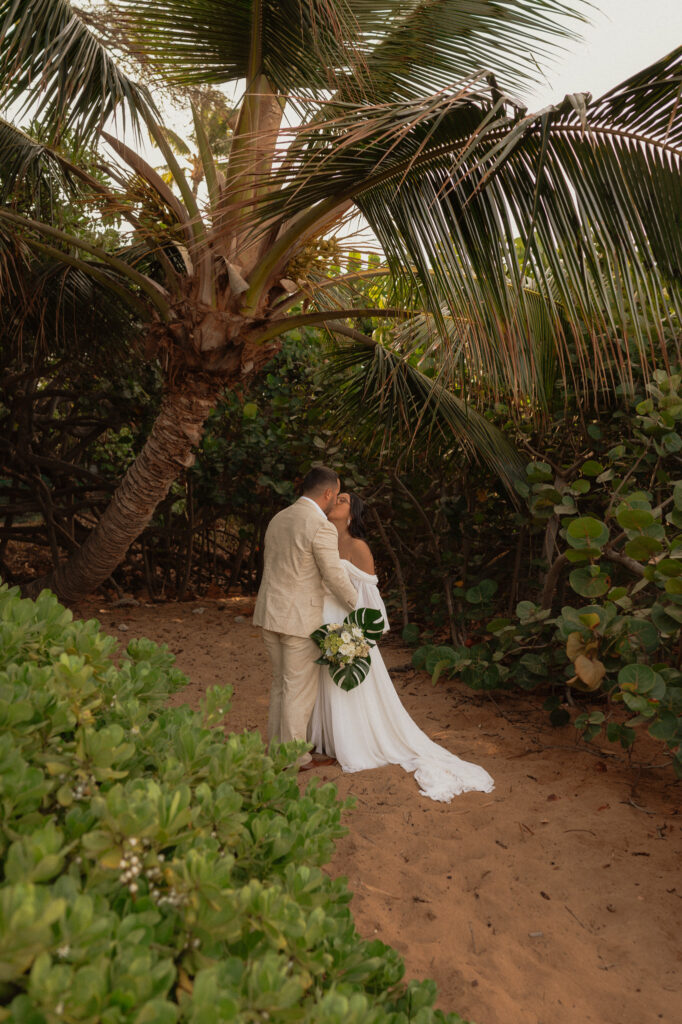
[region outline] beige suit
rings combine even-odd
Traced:
[[[309,637],[322,623],[325,586],[350,610],[355,608],[357,595],[339,558],[337,530],[309,500],[299,499],[296,503],[277,514],[270,523],[265,535],[263,576],[254,611],[254,624],[262,627],[264,641],[273,669],[268,731],[268,738],[283,741],[306,740],[307,727],[317,695],[319,668],[315,663],[320,651]],[[299,759],[300,764],[310,760],[309,754]]]

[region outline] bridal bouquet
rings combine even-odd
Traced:
[[[315,663],[326,665],[334,682],[343,689],[348,691],[356,687],[365,679],[370,667],[370,650],[384,631],[384,618],[379,610],[368,608],[360,608],[350,613],[342,623],[329,623],[312,632],[311,638],[319,647],[323,654]]]

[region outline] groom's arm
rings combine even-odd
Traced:
[[[335,528],[330,522],[322,523],[313,540],[313,554],[323,580],[329,589],[349,611],[356,609],[357,591],[349,580],[348,575],[340,560],[338,548],[338,534]]]

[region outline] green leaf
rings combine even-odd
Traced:
[[[623,694],[623,700],[629,709],[645,717],[651,717],[655,714],[655,710],[649,702],[646,697],[626,691]]]
[[[648,695],[659,700],[665,693],[665,684],[661,676],[648,665],[635,663],[624,667],[618,672],[618,682],[622,690]]]
[[[491,579],[484,579],[474,586],[466,590],[465,595],[466,600],[472,604],[481,604],[486,602],[494,595],[498,588],[498,581]]]
[[[654,523],[654,517],[650,510],[622,507],[617,512],[616,517],[619,525],[625,529],[642,530],[646,527]]]
[[[568,561],[575,564],[588,561],[599,558],[601,555],[601,550],[597,548],[593,548],[575,549],[571,548],[566,550],[564,553]]]
[[[635,643],[648,653],[655,651],[660,642],[657,630],[653,623],[645,619],[632,616],[628,619],[627,626],[627,630],[630,640]]]
[[[668,610],[661,603],[657,602],[651,608],[651,621],[663,636],[674,636],[680,631],[680,621],[672,615],[668,614]],[[674,609],[678,611],[681,609]]]
[[[673,496],[675,508],[679,511],[682,511],[682,481],[677,481],[674,486],[673,491]]]
[[[678,734],[682,729],[682,720],[670,711],[666,709],[662,709],[659,713],[659,718],[649,726],[649,733],[653,738],[665,741],[670,741],[676,738]]]
[[[380,639],[383,634],[385,627],[385,622],[382,614],[378,609],[364,607],[355,610],[348,614],[344,620],[346,624],[359,626],[363,631],[368,640],[375,642]]]
[[[553,477],[553,472],[550,466],[546,463],[540,461],[529,463],[526,467],[526,474],[531,483],[552,481]]]
[[[590,477],[595,477],[604,471],[604,467],[601,463],[594,460],[587,460],[582,466],[581,471],[583,475]]]
[[[584,516],[571,521],[566,530],[568,543],[575,548],[601,548],[609,540],[609,529],[604,523],[594,517]]]
[[[667,577],[677,577],[682,575],[682,562],[680,559],[672,558],[665,558],[656,563],[656,570]]]
[[[663,550],[663,544],[657,539],[642,535],[629,540],[626,544],[624,550],[627,556],[639,561],[646,561]],[[679,570],[682,571],[682,566]]]
[[[587,597],[596,597],[604,595],[610,589],[610,576],[601,572],[597,566],[592,567],[586,567],[573,570],[569,576],[570,584],[575,591],[582,596]],[[590,569],[597,569],[598,575],[594,576]]]
[[[328,666],[331,677],[335,684],[345,691],[349,691],[355,688],[363,682],[367,675],[370,667],[370,659],[358,658],[355,661],[347,665],[334,667]]]
[[[682,448],[682,438],[675,431],[664,435],[661,441],[661,446],[664,452],[668,454],[679,452]]]

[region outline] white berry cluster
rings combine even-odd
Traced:
[[[180,907],[187,902],[187,895],[177,890],[172,886],[162,891],[164,881],[163,864],[165,858],[163,852],[155,855],[156,863],[144,865],[145,855],[151,850],[152,844],[147,838],[139,840],[135,837],[130,837],[124,843],[124,854],[119,863],[120,880],[128,889],[131,896],[135,897],[139,890],[139,880],[141,876],[147,881],[149,897],[159,906]]]
[[[96,792],[97,788],[97,781],[94,776],[90,774],[82,777],[76,782],[71,791],[74,801],[80,801]]]
[[[124,844],[124,854],[119,864],[121,883],[127,886],[129,892],[133,897],[137,894],[139,886],[137,880],[142,872],[143,867],[142,860],[137,850],[139,844],[138,839],[134,837],[129,837]]]

